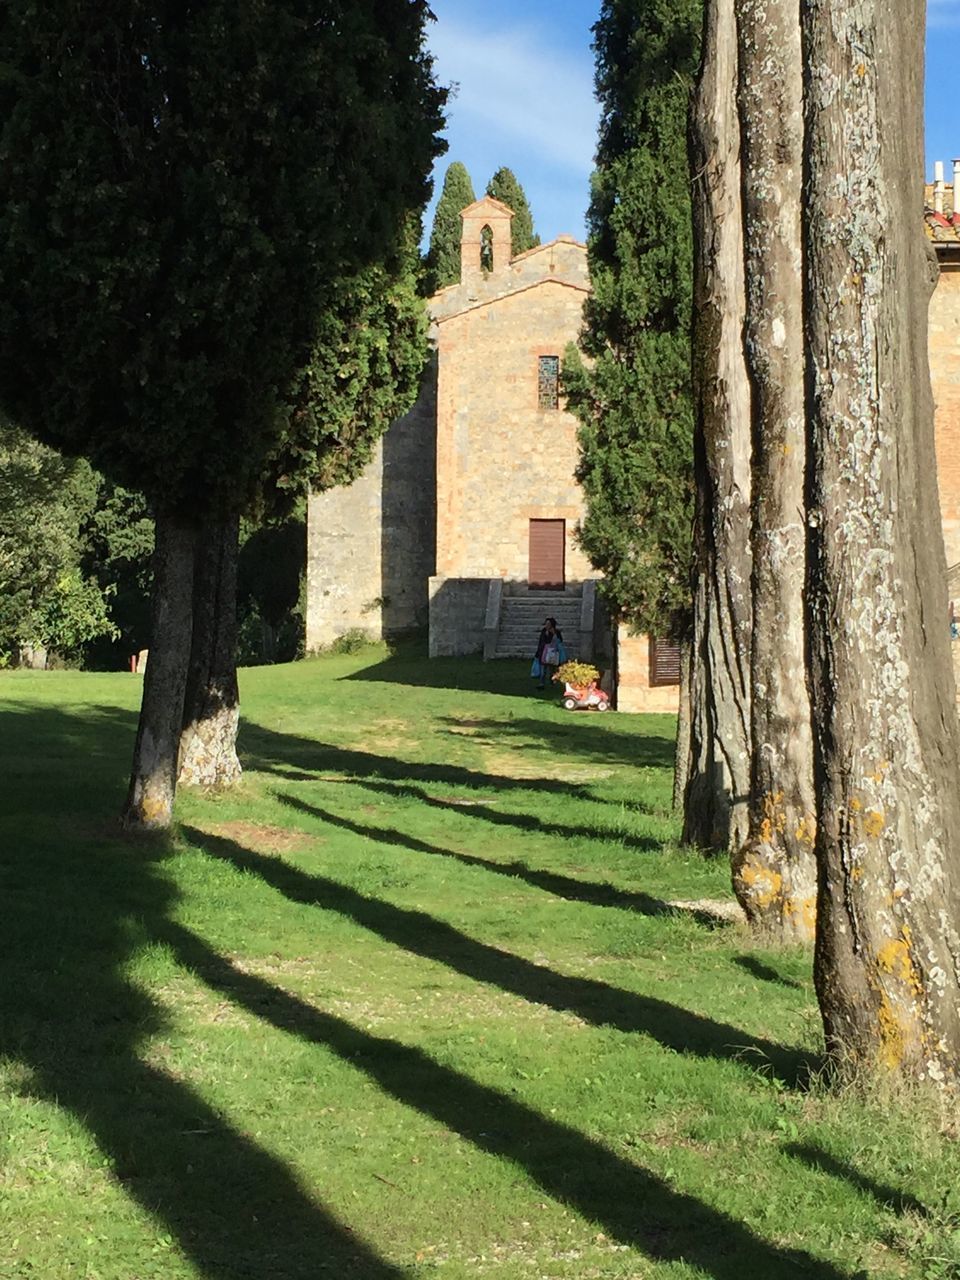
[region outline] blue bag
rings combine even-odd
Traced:
[[[559,665],[564,664],[567,660],[567,652],[562,641],[558,639],[556,643]]]
[[[531,673],[530,671],[531,678],[539,678],[542,676],[543,672],[541,664],[538,658],[534,658],[531,668]]]

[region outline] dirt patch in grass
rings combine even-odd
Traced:
[[[326,842],[322,839],[299,831],[242,820],[235,820],[214,824],[205,824],[203,829],[211,835],[227,838],[255,852],[273,856],[302,851]]]
[[[728,899],[720,899],[703,898],[691,900],[679,900],[671,901],[667,904],[674,909],[713,918],[719,921],[738,923],[745,923],[746,918],[740,905],[736,900]]]
[[[505,777],[519,780],[530,779],[552,779],[574,784],[596,782],[612,776],[615,771],[609,768],[574,765],[563,759],[557,760],[536,748],[538,752],[536,759],[525,760],[518,758],[518,754],[523,748],[518,744],[512,745],[509,753],[491,754],[485,758],[485,766],[490,772]]]

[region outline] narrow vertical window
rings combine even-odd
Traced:
[[[493,234],[490,225],[486,225],[481,229],[480,246],[480,265],[483,272],[488,273],[492,271],[494,265],[493,242]]]
[[[540,356],[538,364],[538,400],[539,408],[543,410],[556,410],[559,405],[559,366],[560,362],[558,356]]]

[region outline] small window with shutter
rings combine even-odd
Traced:
[[[649,641],[649,683],[651,687],[679,685],[681,656],[679,643],[673,639],[650,636]]]

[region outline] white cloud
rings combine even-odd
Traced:
[[[586,46],[582,60],[550,46],[547,31],[528,26],[485,28],[441,17],[430,29],[429,42],[436,59],[436,72],[441,82],[458,84],[458,91],[447,109],[457,127],[493,131],[535,150],[541,159],[566,169],[586,173],[592,168],[599,108],[593,98],[592,59]]]

